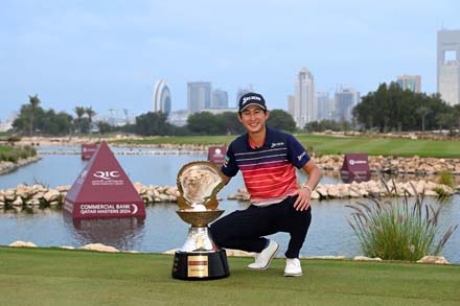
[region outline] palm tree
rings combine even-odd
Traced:
[[[85,111],[87,115],[89,120],[88,119],[89,123],[89,131],[91,137],[92,131],[92,119],[96,114],[96,112],[91,108],[93,107],[87,107],[89,108],[85,108]]]
[[[452,132],[452,128],[455,121],[454,113],[450,112],[445,112],[447,113],[440,113],[436,115],[436,120],[439,126],[440,133],[442,131],[443,127],[447,128],[451,132]]]
[[[29,126],[29,136],[32,136],[34,128],[34,118],[37,108],[41,101],[40,100],[38,97],[37,93],[35,96],[30,96],[29,94],[30,115]]]
[[[77,116],[78,132],[80,135],[81,133],[81,122],[82,118],[86,112],[86,109],[83,107],[78,106],[74,108],[74,110]]]
[[[425,130],[425,120],[426,116],[430,113],[430,109],[429,108],[425,106],[422,106],[416,109],[416,113],[421,117],[422,125],[422,132],[426,131]]]

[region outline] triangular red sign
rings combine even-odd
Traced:
[[[86,166],[81,172],[71,187],[66,196],[64,206],[64,211],[72,214],[73,218],[83,219],[92,218],[123,217],[145,217],[145,207],[144,202],[112,152],[106,142],[102,142],[97,150],[93,155]]]
[[[368,155],[359,153],[352,153],[350,154],[345,154],[343,164],[341,170],[341,177],[344,182],[349,183],[354,181],[359,182],[369,181],[371,176],[370,171],[368,160]]]

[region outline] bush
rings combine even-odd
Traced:
[[[36,149],[31,146],[18,147],[6,146],[0,146],[0,162],[3,161],[11,162],[16,163],[21,159],[25,159],[37,155],[37,153]]]
[[[438,176],[438,180],[437,180],[439,184],[442,184],[450,187],[454,187],[454,180],[451,172],[447,171],[441,171]]]
[[[416,261],[427,255],[439,255],[447,241],[459,225],[450,226],[436,244],[436,240],[438,232],[438,220],[442,205],[437,204],[437,208],[425,203],[423,196],[417,195],[413,204],[409,204],[409,197],[407,195],[402,198],[402,204],[400,198],[392,197],[383,202],[377,198],[373,198],[370,204],[359,203],[356,205],[346,205],[354,210],[348,223],[352,228],[360,243],[364,255],[370,257],[378,257],[385,260],[401,260]]]

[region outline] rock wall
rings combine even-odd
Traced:
[[[451,196],[460,190],[448,186],[428,181],[423,180],[404,182],[397,182],[392,179],[386,182],[380,181],[371,181],[358,183],[354,182],[350,184],[319,184],[312,194],[312,199],[317,200],[325,200],[347,198],[363,198],[373,196],[383,197],[392,195],[395,196],[409,196],[422,195],[435,197],[439,197],[440,195]],[[71,186],[59,186],[55,188],[49,188],[38,184],[33,186],[19,185],[15,188],[0,190],[0,210],[20,212],[32,212],[48,208],[59,208],[64,202],[65,197]],[[133,183],[134,186],[146,205],[158,203],[177,203],[179,192],[177,186],[147,186],[140,183]],[[234,194],[229,195],[227,200],[249,201],[249,196],[245,189],[241,188]]]

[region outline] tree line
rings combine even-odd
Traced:
[[[226,112],[219,114],[213,114],[209,112],[194,113],[189,116],[186,125],[181,127],[169,123],[167,115],[161,112],[147,112],[136,117],[134,124],[128,124],[121,126],[115,126],[103,121],[93,121],[97,113],[90,107],[78,106],[74,108],[75,117],[65,112],[56,113],[53,109],[46,110],[41,107],[41,101],[37,95],[29,96],[29,103],[21,106],[19,114],[12,124],[13,128],[10,133],[22,136],[39,136],[90,135],[96,131],[101,134],[113,132],[132,133],[143,136],[159,136],[212,135],[241,134],[244,130],[238,119],[237,114],[233,112]],[[295,123],[292,117],[286,112],[282,110],[273,110],[269,119],[269,124],[282,130],[295,131]]]
[[[219,114],[213,114],[209,112],[201,112],[192,114],[188,117],[186,125],[181,127],[169,123],[167,115],[160,112],[147,112],[136,117],[134,123],[121,126],[115,126],[103,121],[93,122],[96,112],[90,107],[78,106],[74,108],[75,116],[64,112],[57,113],[52,109],[46,110],[41,107],[41,102],[38,95],[29,96],[29,103],[22,105],[18,117],[14,120],[12,133],[24,136],[42,135],[47,136],[92,134],[94,130],[101,134],[112,132],[132,133],[143,136],[154,136],[214,135],[241,134],[244,130],[235,112],[226,112]],[[311,122],[306,124],[303,131],[322,131],[326,130],[341,131],[353,130],[387,132],[392,131],[428,131],[447,129],[453,135],[455,130],[460,131],[460,104],[451,106],[441,99],[439,94],[416,93],[409,90],[403,90],[397,83],[382,83],[375,92],[370,92],[361,98],[361,102],[352,109],[353,122],[326,120]],[[296,131],[296,125],[291,115],[282,110],[273,109],[266,124],[272,127],[291,132]]]
[[[410,90],[403,90],[397,83],[382,84],[378,87],[377,91],[368,93],[352,111],[353,115],[362,130],[375,130],[380,132],[397,131],[430,131],[446,129],[452,133],[456,129],[460,129],[460,104],[451,106],[441,99],[439,94],[428,95],[425,93],[416,93]]]

